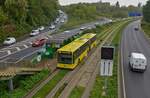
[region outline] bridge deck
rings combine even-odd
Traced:
[[[41,68],[28,68],[14,67],[10,67],[5,69],[0,69],[0,80],[3,79],[1,80],[6,79],[10,77],[13,77],[17,75],[27,75],[31,74],[29,75],[34,74],[37,72],[39,72],[43,69]]]

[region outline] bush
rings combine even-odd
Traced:
[[[58,2],[55,0],[0,0],[0,44],[6,37],[11,36],[13,36],[17,38],[29,33],[33,28],[37,28],[37,27],[42,25],[46,25],[53,21],[58,15],[58,11],[59,7]]]
[[[42,70],[41,72],[29,77],[25,76],[27,77],[18,76],[13,79],[14,83],[14,87],[15,87],[14,91],[10,92],[8,90],[7,86],[7,82],[5,81],[1,81],[1,85],[2,84],[0,87],[1,88],[0,90],[0,94],[1,98],[6,98],[10,96],[12,96],[14,98],[20,98],[26,94],[31,88],[34,88],[32,87],[36,85],[35,84],[39,82],[39,81],[43,79],[49,75],[49,70],[45,69],[46,70]]]

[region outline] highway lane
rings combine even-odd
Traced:
[[[149,40],[145,37],[143,32],[141,30],[135,31],[134,28],[138,26],[140,26],[140,21],[135,21],[127,26],[123,32],[121,44],[121,64],[123,68],[124,79],[124,83],[123,87],[125,87],[125,92],[126,98],[150,98],[150,44]],[[144,54],[147,58],[148,64],[147,70],[143,73],[132,72],[129,68],[129,56],[131,52],[140,52]]]
[[[44,33],[38,36],[35,36],[37,37],[33,39],[31,38],[30,40],[30,38],[21,42],[22,43],[18,43],[15,45],[13,46],[19,46],[18,44],[28,43],[28,47],[23,49],[24,50],[17,51],[14,53],[7,55],[3,57],[3,56],[1,57],[2,54],[0,54],[0,62],[8,62],[8,63],[10,62],[15,63],[20,61],[24,59],[30,60],[27,58],[32,58],[34,54],[35,55],[40,48],[41,50],[41,47],[36,48],[31,46],[31,42],[35,39],[42,36],[46,36],[49,35],[51,36],[47,36],[49,37],[49,39],[53,36],[57,35],[59,36],[58,32],[56,35],[55,33],[52,35],[48,34],[50,33]],[[101,25],[105,24],[109,22],[108,19],[104,19],[106,20],[100,20],[95,22],[87,23],[82,25],[77,28],[76,28],[69,30],[68,29],[69,33],[81,32],[82,30],[79,29],[83,26],[86,27],[90,27],[94,28],[95,27],[95,23],[97,22]],[[65,33],[67,34],[67,32],[62,32],[62,33],[66,34]],[[58,26],[57,29],[59,29]]]
[[[67,22],[68,20],[67,16],[63,11],[63,15],[62,13],[59,17],[58,16],[59,20],[56,24],[55,22],[55,27],[57,27],[53,30],[51,30],[48,28],[52,25],[50,24],[54,24],[54,22],[51,23],[47,26],[45,26],[45,29],[39,32],[41,33],[37,36],[33,37],[25,36],[27,37],[23,39],[18,41],[18,42],[12,45],[8,46],[0,46],[0,51],[5,49],[10,48],[16,45],[21,43],[22,42],[31,41],[39,36],[44,35],[46,35],[43,33],[47,33],[50,32],[55,33],[55,31],[59,29],[64,23],[60,22],[63,20],[66,20],[63,22]],[[29,35],[29,34],[28,33],[28,35]]]
[[[10,46],[0,47],[0,60],[7,57],[12,54],[14,54],[23,50],[27,50],[26,49],[31,47],[31,43],[35,40],[39,38],[44,37],[51,34],[55,33],[60,27],[60,26],[64,24],[65,23],[60,22],[63,20],[65,20],[66,23],[67,21],[67,17],[65,13],[61,14],[59,18],[60,20],[55,24],[56,28],[53,30],[49,30],[49,26],[45,27],[45,30],[42,31],[41,34],[40,34],[37,36],[33,37],[29,37],[23,40],[24,41],[17,42],[17,43]]]

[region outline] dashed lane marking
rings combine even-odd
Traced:
[[[14,47],[18,50],[16,51],[18,51],[22,50],[18,47]]]
[[[9,56],[11,53],[11,51],[9,50],[7,52]]]
[[[32,44],[32,42],[29,42],[29,44]]]
[[[26,48],[28,48],[28,46],[24,44],[23,46]]]

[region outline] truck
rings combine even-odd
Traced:
[[[136,53],[135,52],[131,53],[131,55],[129,57],[129,65],[131,70],[134,71],[141,72],[145,72],[145,71],[147,67],[147,58],[143,55],[145,54],[140,53]]]

